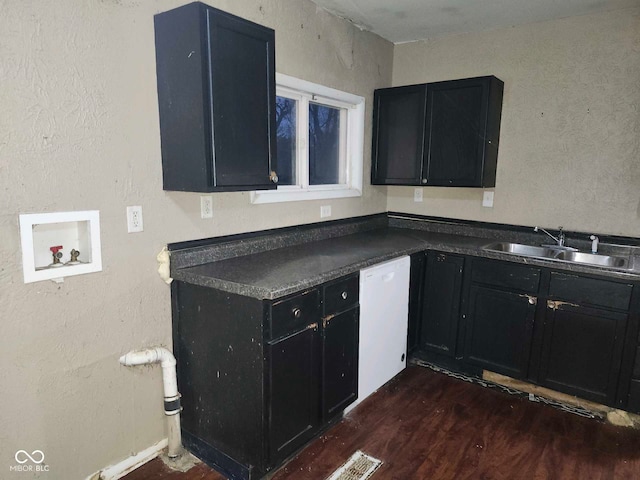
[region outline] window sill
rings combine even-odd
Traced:
[[[333,188],[304,190],[302,189],[280,189],[276,190],[254,191],[250,193],[250,200],[252,204],[261,204],[296,201],[317,200],[356,197],[363,196],[360,190],[352,188]]]

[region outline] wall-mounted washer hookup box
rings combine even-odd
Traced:
[[[86,211],[28,214],[19,215],[22,252],[24,282],[29,283],[45,280],[51,280],[58,281],[64,277],[102,271],[99,215],[99,210]]]

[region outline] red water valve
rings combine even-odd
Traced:
[[[50,250],[54,255],[59,252],[58,251],[62,249],[64,247],[61,245],[59,246],[54,246],[50,247]]]

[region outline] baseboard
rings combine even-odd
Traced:
[[[107,467],[89,476],[84,480],[117,480],[149,461],[158,456],[163,449],[167,447],[168,440],[165,438],[152,446],[113,465]]]

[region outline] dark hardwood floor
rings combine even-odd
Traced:
[[[385,386],[304,450],[274,475],[273,480],[325,479],[358,449],[383,461],[383,466],[373,475],[372,480],[523,479],[593,480],[600,479],[640,479],[640,431],[610,425],[452,378],[422,367],[412,366]],[[127,480],[160,479],[183,480],[221,480],[225,478],[201,464],[186,473],[170,472],[158,458],[123,478]]]

